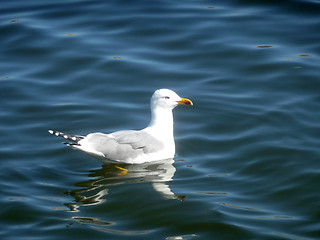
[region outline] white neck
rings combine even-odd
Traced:
[[[160,107],[156,107],[152,109],[151,110],[151,119],[150,123],[148,127],[151,131],[154,131],[159,133],[163,136],[169,137],[173,139],[173,117],[172,110],[170,109]]]

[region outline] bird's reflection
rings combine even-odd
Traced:
[[[75,203],[64,203],[71,211],[75,212],[79,211],[78,207],[100,204],[105,202],[110,189],[114,186],[125,184],[132,184],[144,182],[150,182],[154,190],[167,199],[177,199],[181,200],[185,197],[175,195],[170,188],[169,184],[173,177],[176,170],[173,165],[174,161],[173,159],[169,159],[160,161],[152,163],[148,163],[136,165],[115,164],[113,163],[104,164],[100,169],[92,170],[89,177],[95,178],[84,182],[77,183],[76,186],[81,187],[81,189],[71,190],[66,193],[75,198]]]

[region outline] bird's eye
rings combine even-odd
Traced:
[[[165,96],[165,99],[170,99],[170,97],[169,96]]]

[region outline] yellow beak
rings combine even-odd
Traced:
[[[192,101],[188,99],[184,98],[181,98],[181,100],[176,102],[179,104],[186,105],[193,105]]]

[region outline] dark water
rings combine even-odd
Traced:
[[[22,1],[9,0],[1,2],[0,17],[0,102],[0,149],[1,167],[0,196],[1,212],[0,239],[166,239],[320,239],[320,234],[320,121],[320,55],[320,0],[260,1],[255,0],[213,1],[120,1],[64,1],[34,0]],[[115,165],[103,165],[96,159],[63,146],[60,140],[48,134],[47,129],[55,129],[73,134],[85,134],[96,131],[109,132],[124,129],[141,129],[149,123],[149,99],[155,89],[166,87],[174,90],[180,95],[194,100],[194,108],[182,107],[175,110],[175,130],[177,153],[174,162],[162,162],[152,165],[124,166],[130,170],[126,175]]]

